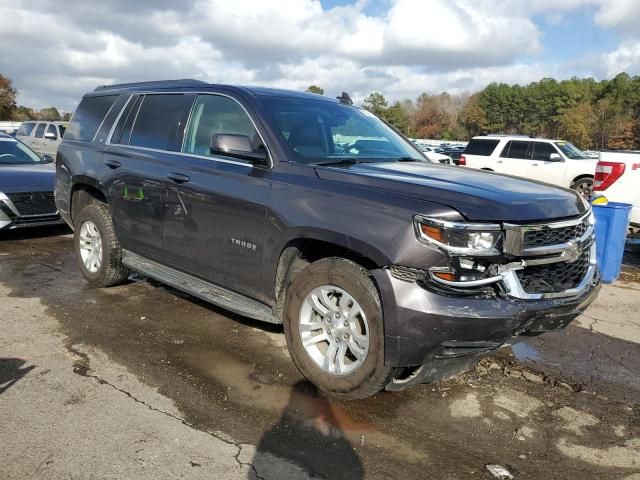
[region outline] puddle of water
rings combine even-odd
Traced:
[[[525,342],[521,342],[511,346],[514,355],[518,360],[523,361],[532,361],[537,362],[542,360],[541,356],[537,349],[533,346]]]

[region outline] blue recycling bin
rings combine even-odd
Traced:
[[[605,205],[592,205],[593,212],[595,217],[595,234],[597,261],[603,283],[611,283],[615,281],[619,275],[620,271],[631,210],[631,204],[615,202],[610,202]]]

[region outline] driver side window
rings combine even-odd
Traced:
[[[239,103],[230,98],[218,95],[199,95],[194,103],[189,122],[185,133],[182,152],[206,156],[217,156],[221,154],[212,154],[210,150],[211,138],[216,134],[232,134],[248,136],[252,143],[254,150],[259,148],[262,144],[261,140],[251,120]]]

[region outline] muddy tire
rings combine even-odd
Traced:
[[[122,263],[122,251],[114,230],[110,212],[107,205],[98,200],[82,208],[75,222],[74,249],[81,272],[84,277],[93,287],[106,287],[120,284],[128,278],[130,271]]]
[[[367,270],[353,262],[342,258],[333,257],[319,260],[309,265],[295,276],[287,291],[284,313],[284,328],[289,351],[295,364],[302,374],[322,390],[333,396],[346,399],[361,399],[372,395],[383,389],[390,380],[392,369],[384,365],[384,339],[383,316],[379,294]]]

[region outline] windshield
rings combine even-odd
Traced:
[[[265,96],[260,99],[280,132],[295,154],[295,162],[307,164],[397,161],[425,161],[424,157],[407,141],[374,115],[363,109],[348,105],[334,103],[321,100]]]
[[[561,150],[564,155],[571,159],[588,159],[585,153],[584,153],[579,149],[572,144],[567,142],[555,142],[556,146]]]
[[[13,139],[4,138],[0,138],[0,165],[27,164],[40,164],[45,162],[24,144]]]

